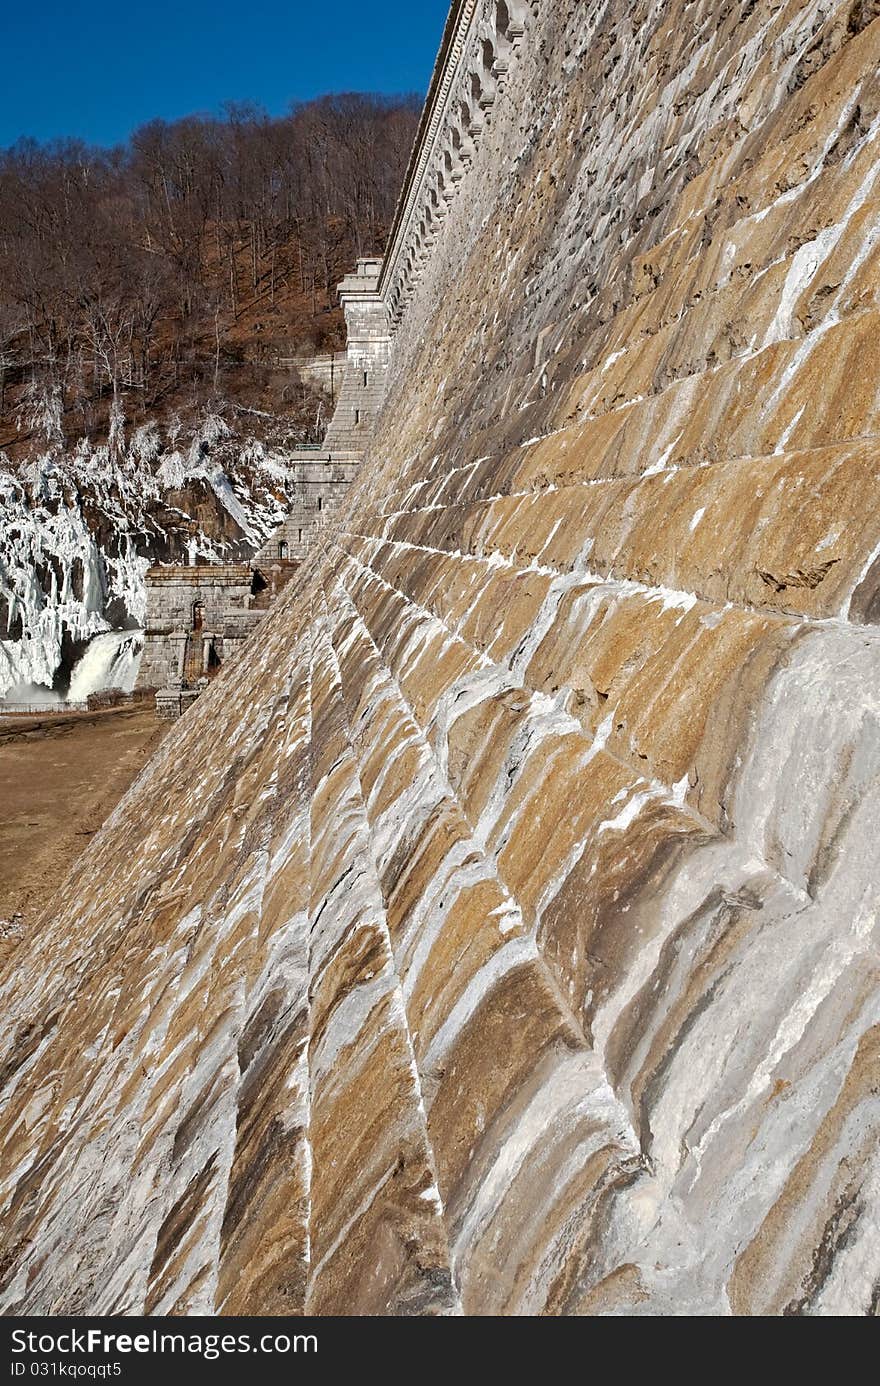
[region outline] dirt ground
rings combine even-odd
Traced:
[[[156,748],[170,725],[157,719],[151,702],[92,713],[76,713],[0,720],[0,963],[52,898],[58,884]]]

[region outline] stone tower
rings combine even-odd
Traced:
[[[344,278],[337,288],[347,327],[347,345],[344,372],[334,412],[322,444],[296,450],[289,459],[296,481],[296,498],[286,519],[257,554],[256,563],[266,566],[283,559],[294,560],[305,558],[321,528],[342,503],[357,472],[383,400],[391,354],[391,336],[387,306],[379,288],[382,262],[377,256],[359,258],[355,271]]]

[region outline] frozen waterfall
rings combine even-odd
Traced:
[[[83,702],[89,694],[105,688],[117,688],[131,692],[135,683],[142,647],[143,632],[139,630],[108,631],[98,635],[91,641],[73,669],[67,699],[72,702]]]

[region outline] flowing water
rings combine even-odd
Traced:
[[[142,630],[127,630],[106,632],[94,638],[76,664],[72,672],[67,700],[73,702],[84,701],[89,694],[105,688],[118,688],[128,692],[134,687],[142,648]]]

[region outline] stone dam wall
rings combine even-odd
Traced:
[[[387,392],[357,479],[255,637],[175,728],[60,890],[56,909],[0,976],[0,1304],[14,1313],[876,1314],[879,1296],[877,816],[880,812],[880,516],[877,485],[880,372],[880,16],[873,0],[493,4],[461,0],[449,20],[378,289],[392,334]]]

